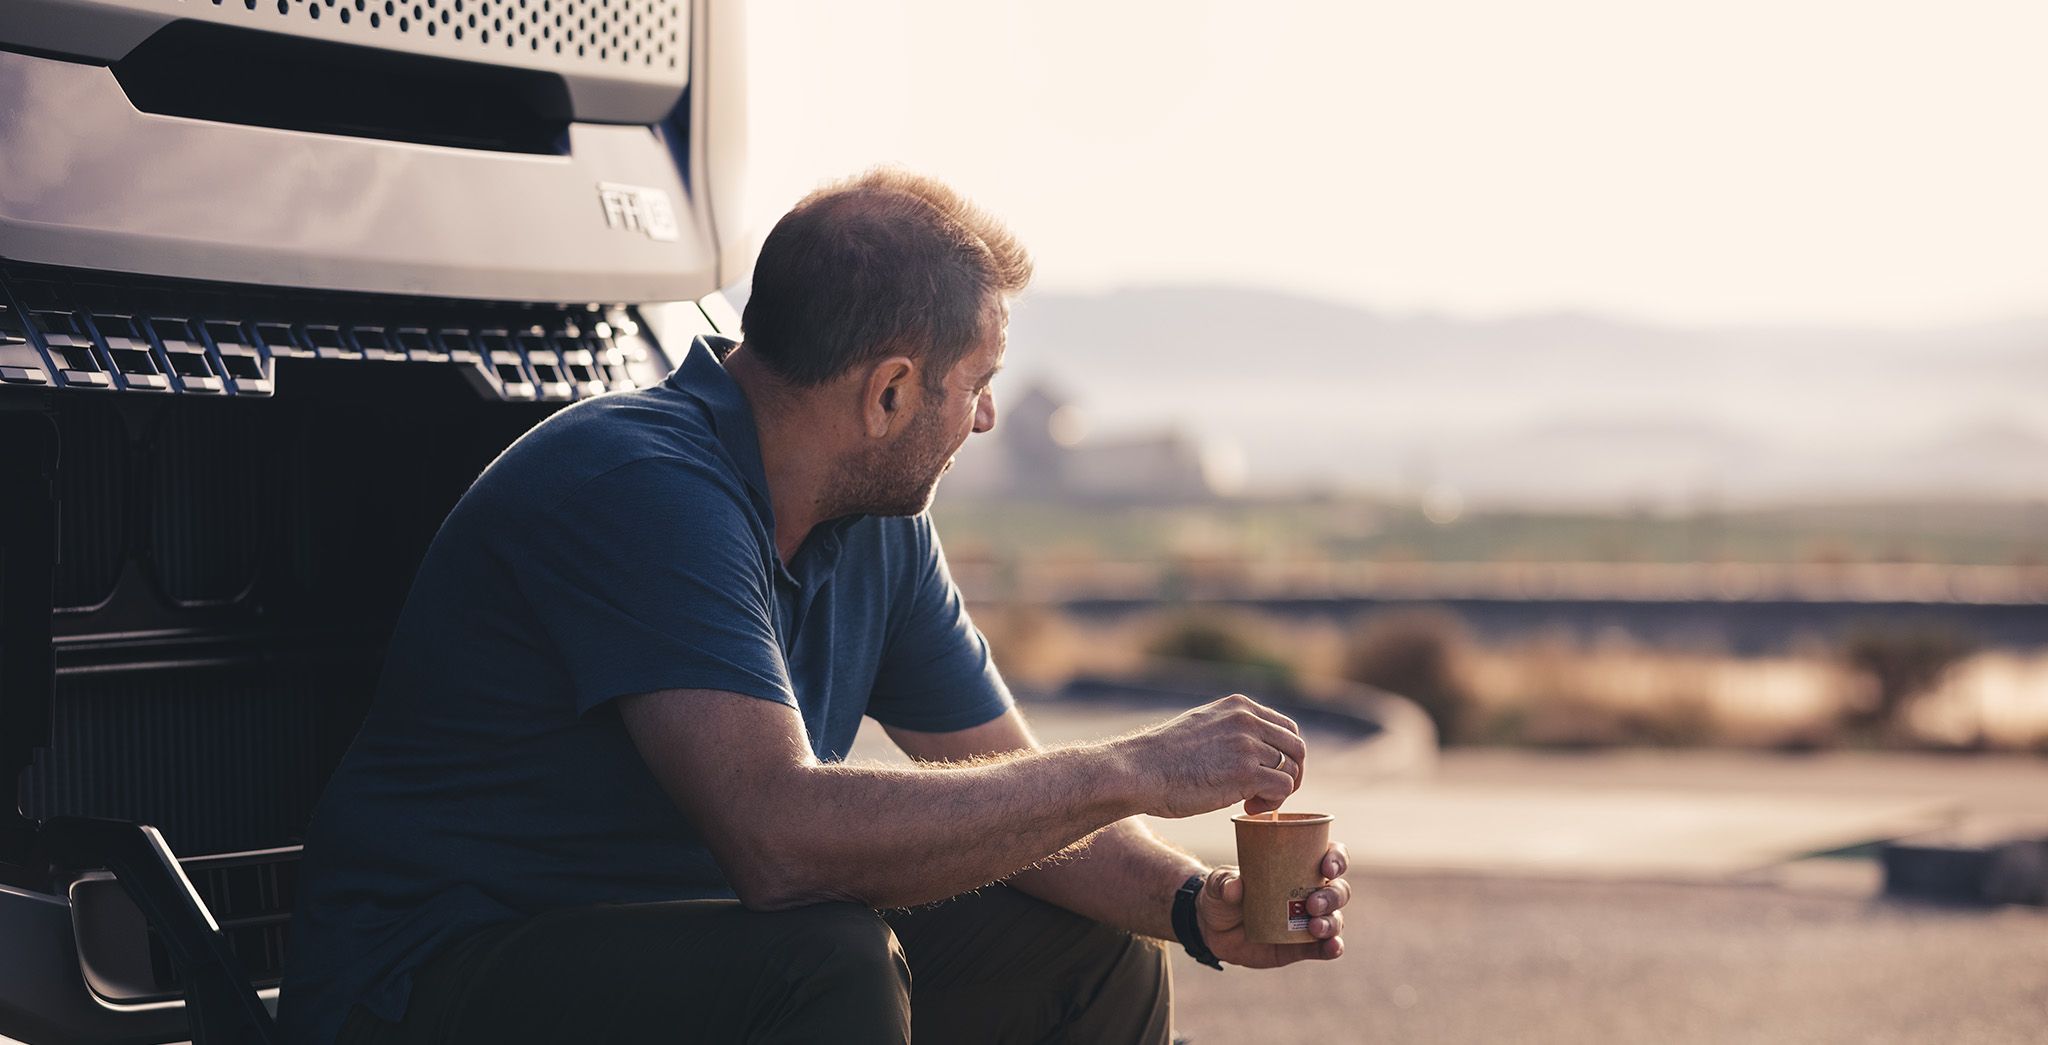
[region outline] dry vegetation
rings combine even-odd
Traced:
[[[1126,675],[1141,672],[1154,656],[1219,661],[1263,669],[1306,682],[1349,678],[1407,696],[1421,704],[1451,743],[1518,744],[1565,747],[1719,745],[1789,749],[1877,746],[2048,751],[2048,655],[1972,650],[1952,636],[1914,629],[1860,632],[1837,646],[1814,644],[1775,656],[1751,657],[1647,647],[1618,634],[1587,641],[1552,633],[1494,646],[1477,642],[1452,615],[1438,611],[1404,611],[1365,617],[1346,626],[1240,613],[1163,610],[1108,620],[1080,620],[1034,605],[977,606],[976,614],[1007,676],[1028,686],[1055,687],[1077,674]]]

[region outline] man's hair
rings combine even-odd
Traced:
[[[811,192],[777,223],[763,243],[743,319],[745,346],[783,380],[798,386],[815,386],[860,365],[901,353],[921,361],[927,388],[936,388],[958,360],[995,330],[1001,297],[1021,292],[1032,276],[1032,261],[1012,233],[998,220],[934,178],[881,167]]]

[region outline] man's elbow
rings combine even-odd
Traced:
[[[799,840],[762,839],[721,861],[729,884],[743,906],[756,911],[783,910],[831,901],[848,901],[876,906],[852,888],[853,878],[842,868],[835,874],[826,861]]]

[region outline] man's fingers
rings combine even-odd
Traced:
[[[1246,796],[1246,808],[1254,813],[1269,811],[1278,808],[1296,789],[1297,781],[1291,773],[1268,767],[1257,771],[1255,788],[1251,794]],[[1251,809],[1256,804],[1261,808]]]
[[[1221,895],[1228,899],[1227,895],[1224,891],[1228,884],[1239,879],[1238,875],[1226,866],[1219,866],[1211,870],[1207,875],[1204,886],[1205,891]]]
[[[1328,937],[1307,943],[1275,945],[1274,951],[1276,958],[1275,966],[1283,966],[1305,960],[1332,960],[1342,956],[1344,949],[1341,936]]]
[[[1288,732],[1299,736],[1301,731],[1297,723],[1288,716],[1276,710],[1254,701],[1253,706],[1254,711],[1269,722],[1284,729]]]
[[[1286,756],[1284,761],[1267,756],[1268,761],[1261,764],[1284,769],[1296,778],[1297,786],[1303,769],[1307,752],[1305,741],[1299,736],[1271,724],[1263,724],[1257,737],[1281,756]]]
[[[1242,924],[1243,887],[1241,878],[1233,868],[1219,867],[1210,871],[1204,883],[1203,898],[1197,909],[1209,912],[1203,928],[1214,931],[1227,931]]]
[[[1310,934],[1320,940],[1335,937],[1343,933],[1344,917],[1340,911],[1326,916],[1311,918],[1308,927]]]
[[[1323,877],[1330,879],[1340,879],[1348,869],[1348,850],[1342,842],[1331,844],[1325,855],[1323,863]]]
[[[1261,738],[1277,750],[1286,755],[1294,764],[1298,765],[1305,761],[1307,753],[1306,740],[1299,735],[1276,726],[1267,725]]]
[[[1301,731],[1294,720],[1284,714],[1242,694],[1232,694],[1231,698],[1241,699],[1242,703],[1256,714],[1277,725],[1297,734]]]
[[[1290,791],[1299,789],[1305,768],[1300,758],[1283,750],[1268,747],[1261,749],[1267,753],[1260,757],[1259,767],[1266,769],[1273,769],[1287,774],[1292,780]]]
[[[1233,694],[1225,699],[1239,704],[1265,720],[1299,736],[1300,730],[1296,722],[1286,715],[1262,704],[1257,701],[1242,694]]]
[[[1243,886],[1241,876],[1235,869],[1228,866],[1221,866],[1211,870],[1206,879],[1204,887],[1205,894],[1214,896],[1226,904],[1241,907]]]
[[[1326,914],[1339,910],[1349,902],[1351,891],[1347,880],[1339,878],[1333,880],[1325,886],[1311,893],[1305,904],[1310,914]]]

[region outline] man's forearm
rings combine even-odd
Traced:
[[[875,907],[903,907],[941,900],[998,880],[1138,811],[1124,758],[1108,745],[1083,745],[1028,753],[972,765],[914,769],[818,764],[794,770],[777,829],[764,833],[767,851],[742,856],[733,883],[750,906],[775,909],[832,899],[854,900]]]
[[[1038,898],[1127,931],[1167,940],[1174,939],[1170,917],[1173,894],[1188,877],[1209,870],[1202,862],[1159,839],[1139,818],[1128,818],[1109,827],[1061,858],[1030,867],[1009,879],[1011,885]]]
[[[788,705],[716,690],[661,690],[621,698],[620,715],[634,744],[657,780],[698,829],[743,904],[772,910],[839,898],[878,907],[909,906],[941,900],[1003,878],[1136,813],[1187,817],[1239,802],[1256,811],[1277,807],[1299,782],[1279,765],[1300,764],[1306,750],[1292,722],[1238,694],[1195,708],[1165,723],[1113,741],[983,758],[973,753],[938,751],[913,739],[906,751],[927,761],[962,758],[969,762],[914,769],[821,764],[809,747],[802,722]],[[1004,749],[1030,745],[1011,715],[983,727],[1009,733]]]

